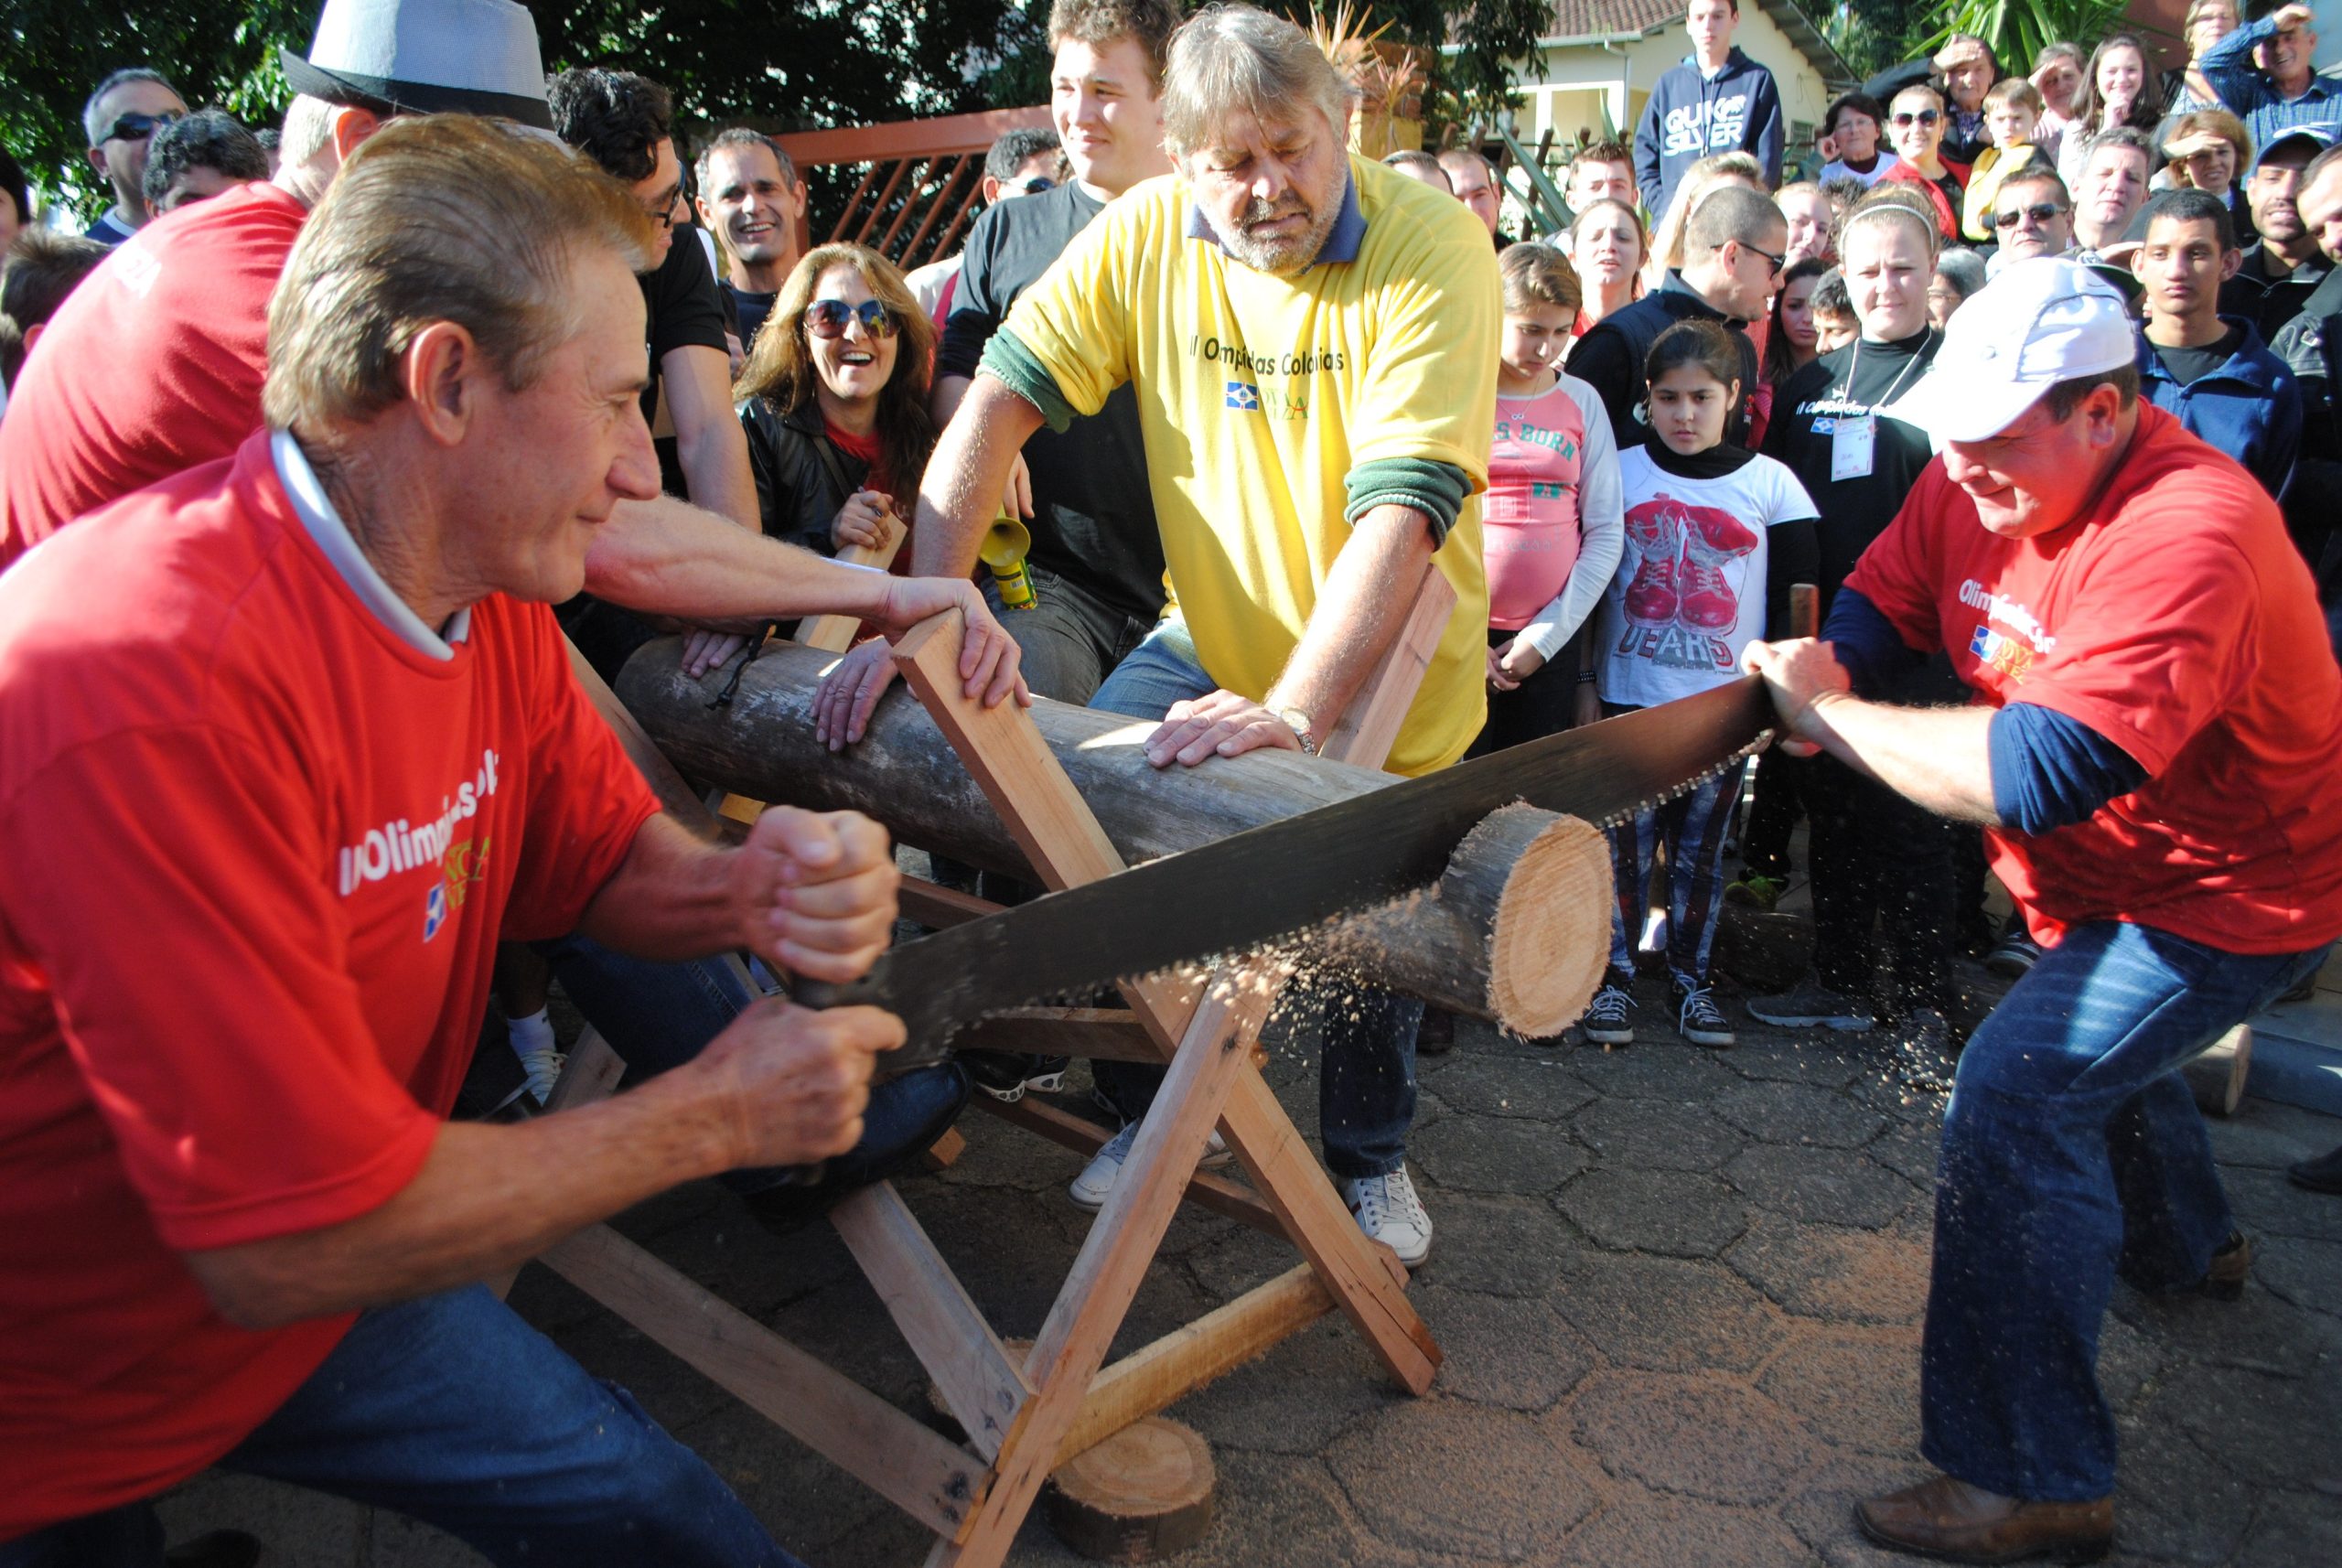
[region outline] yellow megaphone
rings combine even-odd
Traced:
[[[994,575],[1004,606],[1011,609],[1031,609],[1038,603],[1025,561],[1031,545],[1029,531],[1022,521],[1004,513],[993,522],[980,550],[980,557]]]

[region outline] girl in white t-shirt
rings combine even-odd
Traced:
[[[1608,589],[1595,644],[1600,697],[1609,714],[1686,697],[1736,680],[1741,651],[1760,634],[1787,635],[1788,584],[1814,579],[1816,508],[1794,475],[1781,463],[1724,443],[1726,419],[1740,398],[1738,345],[1719,323],[1693,319],[1661,333],[1648,356],[1649,435],[1619,458],[1626,514],[1622,559]],[[1610,972],[1582,1025],[1588,1039],[1606,1044],[1630,1043],[1634,948],[1657,848],[1665,843],[1670,868],[1668,958],[1678,1030],[1694,1044],[1728,1047],[1734,1031],[1710,994],[1709,965],[1728,826],[1737,798],[1740,771],[1735,768],[1610,831],[1617,887]]]
[[[1566,729],[1574,722],[1580,667],[1581,635],[1617,568],[1623,543],[1623,512],[1615,439],[1599,395],[1592,386],[1558,369],[1583,295],[1573,264],[1555,248],[1537,242],[1509,246],[1500,258],[1504,311],[1488,489],[1483,501],[1482,530],[1490,606],[1488,719],[1473,754],[1509,747]]]

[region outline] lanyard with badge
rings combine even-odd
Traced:
[[[1840,416],[1833,423],[1830,478],[1832,483],[1870,477],[1874,470],[1878,408],[1889,405],[1911,371],[1921,364],[1923,357],[1915,354],[1882,396],[1870,404],[1870,411],[1854,417]],[[1858,375],[1861,340],[1857,338],[1850,360],[1848,376],[1840,398],[1851,399],[1851,390]]]

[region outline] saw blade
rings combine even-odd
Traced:
[[[801,983],[796,997],[809,1006],[876,1004],[905,1019],[908,1041],[886,1062],[889,1072],[943,1058],[953,1032],[992,1013],[1219,955],[1254,950],[1340,915],[1394,900],[1436,881],[1462,839],[1488,814],[1516,801],[1607,826],[1694,786],[1762,744],[1773,712],[1761,681],[1749,676],[1712,691],[1540,739],[1205,844],[924,937],[885,952],[863,979],[843,987]]]

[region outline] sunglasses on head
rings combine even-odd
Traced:
[[[155,129],[184,117],[177,112],[165,112],[158,114],[126,113],[117,118],[100,139],[101,144],[116,140],[136,140],[147,138]]]
[[[808,331],[814,337],[828,339],[843,336],[852,321],[858,318],[866,335],[876,338],[892,338],[897,328],[897,319],[886,305],[876,299],[865,300],[856,306],[839,300],[825,299],[811,302],[802,315]]]
[[[2039,202],[2022,207],[1997,211],[1992,220],[1993,228],[2003,230],[2014,228],[2023,220],[2029,218],[2036,226],[2046,225],[2065,211],[2064,208],[2053,202]]]
[[[1922,126],[1932,126],[1939,124],[1941,117],[1939,112],[1933,110],[1923,110],[1916,112],[1896,112],[1892,116],[1892,123],[1898,127],[1907,127],[1915,123]]]

